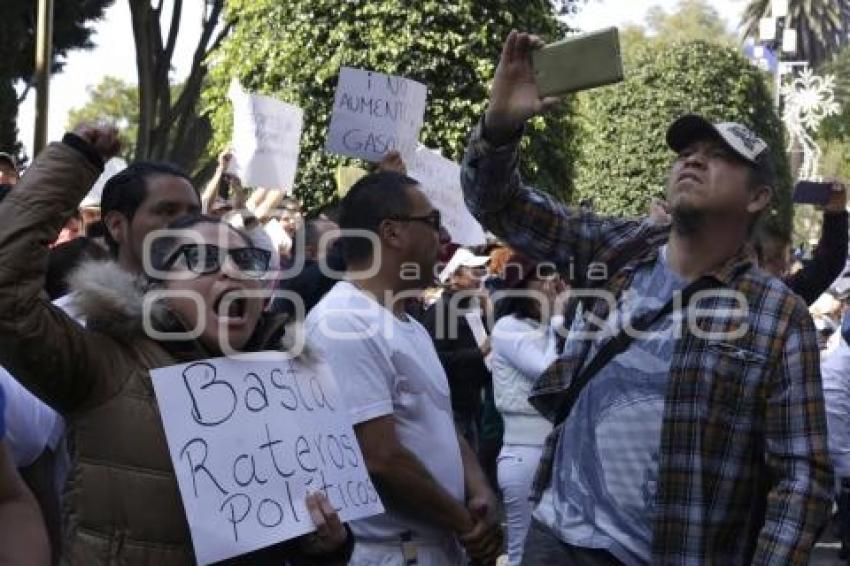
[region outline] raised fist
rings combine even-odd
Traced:
[[[227,149],[219,154],[218,159],[218,164],[222,169],[226,169],[229,165],[232,159],[233,155],[231,149]]]
[[[121,145],[118,130],[115,126],[103,124],[81,123],[76,126],[71,132],[89,143],[94,150],[103,158],[104,162],[119,154]]]

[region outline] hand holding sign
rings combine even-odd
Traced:
[[[389,150],[397,150],[405,160],[410,157],[415,149],[424,118],[427,93],[425,85],[405,78],[345,67],[341,67],[326,147],[327,152],[361,158],[373,162],[379,162]]]
[[[340,533],[336,523],[373,515],[384,510],[371,483],[346,410],[330,372],[325,365],[285,359],[282,354],[267,352],[263,362],[224,357],[150,371],[198,561],[203,565],[266,547],[310,532],[318,524],[320,536],[306,543],[316,551],[338,544]],[[332,508],[308,494],[321,491]]]
[[[326,496],[321,492],[316,492],[307,496],[306,501],[307,510],[316,528],[316,533],[307,536],[305,541],[302,545],[302,550],[306,553],[312,555],[319,555],[333,552],[345,544],[349,535],[341,521],[338,514]]]
[[[395,172],[403,175],[407,175],[407,167],[400,153],[396,150],[392,150],[385,155],[379,162],[377,167],[379,171],[384,171]]]

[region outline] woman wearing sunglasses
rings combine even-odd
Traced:
[[[14,194],[0,204],[0,361],[22,383],[66,417],[72,463],[65,491],[62,563],[179,566],[195,563],[188,527],[148,370],[215,356],[228,352],[279,348],[283,322],[263,314],[263,297],[245,297],[244,293],[260,289],[269,261],[269,252],[256,248],[245,234],[212,217],[197,216],[180,219],[169,227],[168,235],[154,239],[145,252],[145,276],[132,275],[111,261],[87,264],[71,278],[78,308],[88,321],[84,329],[42,296],[48,246],[103,169],[103,161],[117,152],[116,132],[103,128],[79,128],[40,153]],[[235,564],[340,564],[346,562],[353,541],[326,498],[312,494],[306,502],[318,532],[231,560]],[[143,304],[151,291],[160,295],[148,312]],[[196,338],[177,336],[196,329]]]

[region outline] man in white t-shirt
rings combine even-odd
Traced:
[[[360,179],[343,199],[340,220],[348,269],[346,280],[337,284],[309,314],[306,324],[307,346],[328,361],[348,404],[367,467],[387,510],[385,514],[351,523],[357,542],[350,564],[448,566],[465,564],[466,555],[482,564],[493,563],[502,546],[496,500],[472,450],[454,428],[447,378],[427,331],[404,312],[405,300],[432,282],[441,232],[439,212],[434,209],[412,179],[396,172],[380,172]],[[375,236],[374,242],[362,237],[349,237],[350,230],[361,230]]]

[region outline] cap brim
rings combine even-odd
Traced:
[[[711,122],[700,116],[695,114],[687,114],[675,120],[667,130],[666,139],[668,146],[674,151],[679,152],[696,139],[704,138],[708,136],[723,139],[720,133]]]
[[[474,256],[471,258],[466,259],[460,263],[460,266],[469,267],[480,267],[484,265],[490,261],[490,258],[487,256]]]
[[[475,256],[463,248],[459,247],[438,277],[438,279],[441,283],[445,283],[456,270],[461,267],[479,267],[485,264],[490,260],[489,256]]]
[[[666,137],[668,146],[676,152],[680,152],[693,142],[700,139],[712,138],[718,140],[736,155],[750,164],[757,164],[759,156],[767,149],[767,144],[750,132],[748,128],[735,123],[713,124],[701,116],[694,114],[687,114],[674,121],[668,129]],[[739,126],[756,139],[742,143],[760,144],[760,149],[741,147],[740,133],[736,137],[729,132],[722,129],[727,126]]]

